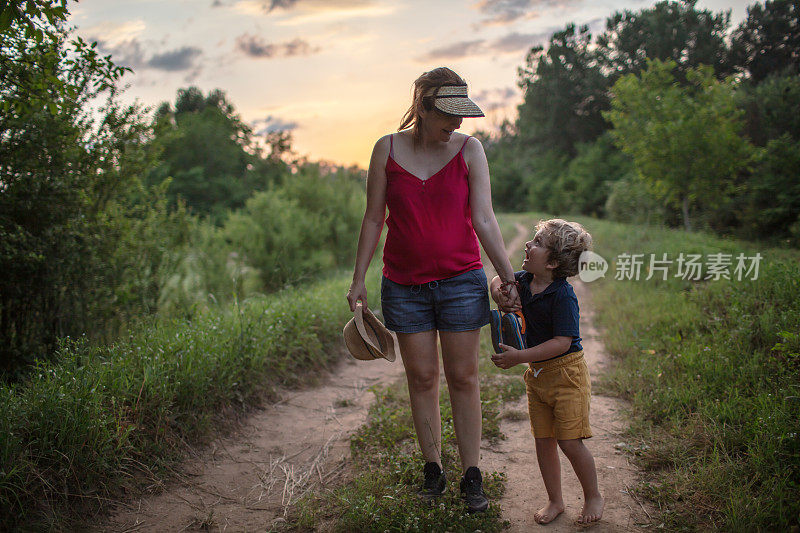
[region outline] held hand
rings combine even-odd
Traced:
[[[519,358],[520,351],[510,346],[500,343],[499,346],[503,351],[498,354],[493,354],[491,358],[494,364],[501,369],[508,369],[520,363]]]
[[[499,294],[494,298],[500,310],[505,313],[509,313],[517,311],[521,309],[521,306],[514,299],[503,293],[498,291]]]
[[[354,280],[351,285],[346,295],[351,311],[355,312],[356,305],[359,300],[362,302],[364,308],[368,308],[367,299],[367,292],[364,281],[358,281]]]
[[[507,313],[521,310],[521,300],[516,286],[511,285],[504,291],[499,291],[499,295],[502,301],[497,302],[502,311]]]

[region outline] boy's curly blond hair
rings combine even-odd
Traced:
[[[566,221],[562,219],[540,220],[536,226],[536,232],[542,231],[542,244],[548,249],[550,262],[558,263],[552,274],[554,278],[576,276],[579,271],[579,258],[582,252],[590,249],[592,245],[592,237],[579,223]]]

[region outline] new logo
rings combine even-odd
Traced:
[[[591,282],[605,276],[608,269],[608,262],[600,255],[591,251],[583,251],[579,258],[579,278],[584,282]]]

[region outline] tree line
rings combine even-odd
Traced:
[[[204,94],[194,86],[179,90],[174,103],[165,101],[152,114],[137,104],[125,106],[119,103],[119,83],[127,71],[91,44],[69,35],[67,1],[3,2],[0,17],[0,272],[0,376],[10,380],[20,376],[37,360],[56,356],[63,339],[86,336],[88,342],[105,342],[120,336],[132,322],[153,316],[191,316],[216,303],[228,302],[298,283],[351,261],[363,205],[363,172],[299,159],[291,151],[291,136],[285,131],[258,136],[243,122],[221,89]]]
[[[616,12],[607,18],[604,31],[594,37],[586,26],[569,25],[552,35],[547,46],[532,47],[518,71],[518,81],[525,94],[515,121],[504,123],[498,136],[485,136],[493,180],[493,200],[500,209],[580,213],[631,222],[647,222],[703,229],[746,238],[767,238],[790,245],[800,244],[800,74],[800,1],[778,0],[750,5],[745,21],[731,29],[729,12],[719,13],[698,9],[694,0],[662,1],[646,9]]]
[[[140,106],[119,104],[119,84],[127,70],[66,29],[67,0],[14,0],[0,5],[0,272],[0,374],[12,378],[36,360],[57,354],[60,338],[86,336],[100,342],[122,334],[131,322],[154,315],[191,316],[216,302],[238,300],[250,294],[275,290],[351,262],[363,201],[363,172],[298,159],[291,151],[291,135],[282,131],[259,137],[241,119],[223,92],[185,88],[150,114]],[[493,175],[493,198],[499,209],[565,212],[699,228],[748,237],[768,237],[795,244],[800,240],[800,138],[798,60],[798,2],[777,0],[750,6],[746,20],[731,31],[728,14],[696,9],[695,1],[661,2],[643,10],[613,13],[596,39],[586,27],[569,26],[553,34],[547,47],[532,48],[518,74],[525,98],[514,123],[505,123],[499,136],[485,139]]]

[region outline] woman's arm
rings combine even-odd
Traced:
[[[352,312],[355,310],[356,304],[360,299],[363,303],[364,307],[368,307],[365,283],[366,272],[380,238],[385,219],[387,182],[385,169],[389,148],[389,141],[388,136],[384,136],[376,143],[372,153],[367,178],[367,203],[361,227],[358,243],[353,276],[353,280],[346,296]]]
[[[492,207],[490,182],[488,162],[482,145],[478,139],[471,137],[468,141],[464,151],[464,157],[469,169],[470,203],[472,224],[484,250],[489,258],[502,282],[514,282],[514,271],[506,254],[503,239]],[[519,307],[519,298],[516,289],[512,286],[509,292],[510,299]]]

